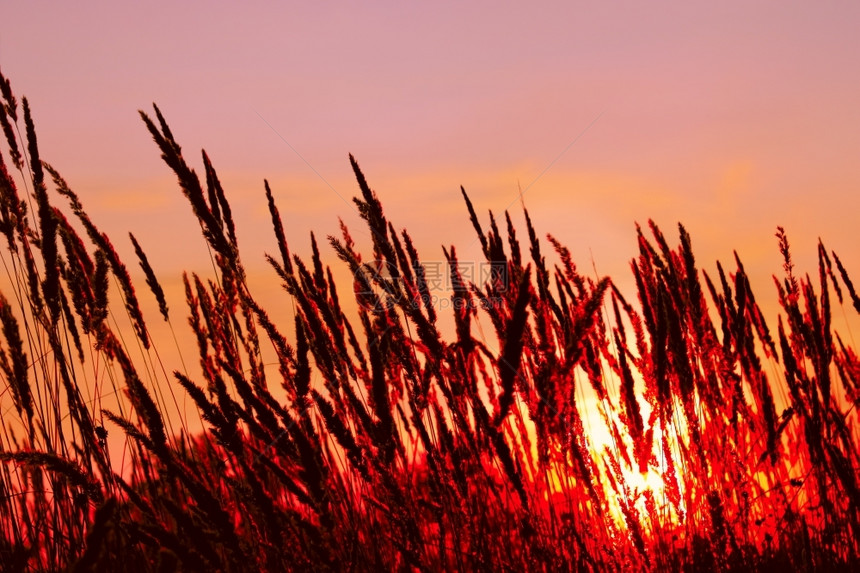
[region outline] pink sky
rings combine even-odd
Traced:
[[[799,268],[812,272],[818,235],[860,276],[860,255],[856,232],[860,200],[860,38],[860,5],[853,3],[706,3],[664,2],[615,4],[559,2],[509,6],[498,3],[302,3],[150,3],[132,8],[117,2],[67,3],[19,2],[5,7],[0,29],[0,65],[18,94],[30,97],[43,157],[62,172],[96,222],[114,238],[130,267],[137,268],[125,233],[136,233],[163,281],[176,284],[181,268],[207,271],[208,257],[189,209],[136,112],[157,101],[188,157],[200,169],[199,148],[208,149],[234,207],[246,265],[276,287],[262,254],[276,250],[263,196],[263,177],[271,180],[293,250],[307,254],[310,228],[321,238],[336,231],[341,216],[361,240],[359,219],[348,201],[357,191],[346,154],[354,153],[397,228],[408,227],[426,260],[442,260],[440,244],[456,244],[465,260],[479,255],[458,188],[464,184],[480,213],[510,209],[519,222],[518,184],[539,231],[552,233],[569,246],[581,268],[590,269],[592,252],[599,270],[628,283],[628,261],[636,252],[634,222],[654,218],[674,241],[677,220],[689,228],[701,267],[710,269],[738,248],[764,300],[774,298],[769,276],[781,268],[773,230],[786,226]]]

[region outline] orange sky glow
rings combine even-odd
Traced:
[[[635,223],[654,219],[675,245],[679,220],[690,231],[700,267],[710,271],[738,249],[769,320],[775,320],[775,293],[770,277],[782,270],[774,229],[786,227],[800,271],[814,272],[818,237],[839,254],[851,274],[860,275],[857,216],[860,211],[860,35],[860,4],[845,2],[614,3],[582,2],[505,3],[473,2],[397,3],[154,2],[136,5],[102,1],[61,4],[21,2],[5,7],[0,27],[0,65],[18,95],[30,98],[43,158],[63,174],[95,222],[110,235],[132,272],[139,271],[126,233],[136,234],[167,291],[187,340],[180,271],[212,272],[206,248],[191,211],[136,112],[158,103],[190,162],[202,173],[199,149],[207,149],[232,204],[252,289],[273,303],[275,317],[287,322],[290,308],[263,256],[277,249],[266,206],[262,179],[270,180],[293,252],[309,255],[309,230],[321,240],[337,232],[341,217],[365,250],[371,243],[350,200],[358,191],[346,154],[353,152],[397,229],[407,227],[425,261],[444,261],[441,245],[456,245],[461,260],[479,260],[480,251],[458,188],[463,184],[480,214],[510,212],[525,237],[519,191],[540,233],[551,233],[569,247],[581,269],[610,275],[632,294],[629,262],[636,254]],[[157,338],[167,335],[147,294],[141,296]],[[162,350],[175,363],[170,339]],[[340,265],[326,248],[328,263]]]
[[[736,247],[766,278],[779,263],[772,235],[776,224],[786,226],[800,259],[811,260],[818,235],[856,267],[860,263],[853,234],[860,174],[856,159],[860,144],[860,69],[855,65],[860,43],[854,32],[860,9],[851,4],[732,3],[704,8],[677,3],[609,7],[585,3],[550,3],[518,7],[481,3],[440,3],[424,8],[377,2],[362,7],[324,2],[299,8],[270,3],[154,4],[132,8],[105,2],[50,6],[37,2],[12,6],[0,26],[0,62],[17,92],[30,98],[44,157],[62,172],[98,222],[115,237],[130,230],[137,234],[162,273],[195,266],[202,247],[193,230],[182,228],[191,215],[135,111],[157,101],[192,161],[206,147],[237,209],[247,265],[263,267],[261,253],[274,247],[268,227],[261,179],[271,180],[295,250],[303,252],[310,228],[323,235],[335,232],[338,216],[357,229],[357,213],[345,202],[357,191],[345,155],[354,153],[397,226],[408,226],[428,257],[444,242],[464,247],[473,238],[457,187],[464,185],[481,211],[510,209],[519,216],[518,184],[540,230],[556,234],[582,258],[591,249],[601,269],[623,272],[634,251],[633,223],[653,218],[668,231],[679,220],[689,227],[703,263],[727,258]]]

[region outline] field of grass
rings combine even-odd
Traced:
[[[448,571],[831,571],[860,569],[860,467],[856,404],[860,397],[860,360],[851,344],[831,328],[832,306],[860,312],[860,300],[837,254],[818,244],[819,265],[812,277],[794,271],[787,235],[779,228],[774,244],[784,263],[774,287],[782,310],[777,324],[766,324],[739,256],[725,267],[697,269],[689,236],[681,225],[675,243],[651,223],[638,232],[639,255],[631,264],[637,298],[623,296],[609,277],[596,279],[580,272],[563,244],[538,234],[526,212],[527,228],[518,235],[510,218],[480,218],[463,190],[466,208],[485,256],[480,281],[464,276],[454,245],[445,249],[447,293],[441,306],[408,232],[389,221],[355,160],[351,160],[361,193],[354,201],[372,237],[372,249],[361,253],[346,228],[322,246],[313,240],[311,261],[291,254],[272,191],[264,189],[279,250],[267,259],[295,313],[295,324],[276,324],[248,287],[227,195],[204,151],[198,176],[158,110],[140,115],[195,215],[216,263],[212,276],[185,275],[186,309],[168,309],[155,271],[132,236],[147,285],[133,285],[127,267],[60,173],[40,157],[30,110],[0,75],[5,146],[0,152],[0,223],[6,291],[0,295],[0,569],[7,571]],[[187,321],[197,338],[199,375],[153,358],[161,341],[151,339],[146,321]],[[195,403],[204,431],[192,431],[168,412],[184,396]],[[339,285],[323,257],[333,253],[356,279]],[[162,315],[143,317],[139,297],[156,298]],[[128,317],[134,337],[117,332],[115,316]],[[121,396],[106,407],[91,396],[112,392]],[[122,460],[108,444],[119,436],[126,442]],[[454,328],[439,328],[441,312],[452,313]],[[474,333],[481,324],[493,335],[492,346]],[[584,413],[587,407],[603,425],[598,433]],[[263,354],[276,356],[277,371],[264,367]],[[171,382],[158,383],[162,367]]]

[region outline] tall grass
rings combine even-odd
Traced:
[[[449,290],[443,310],[409,234],[389,221],[355,160],[350,158],[361,194],[353,200],[371,235],[371,249],[361,252],[345,227],[327,242],[355,282],[337,285],[314,237],[310,262],[291,253],[273,192],[264,186],[278,251],[266,258],[296,309],[294,324],[276,324],[249,288],[228,198],[206,153],[202,154],[203,178],[191,167],[158,108],[140,116],[193,210],[216,264],[213,276],[184,276],[188,322],[197,340],[199,375],[176,369],[167,381],[159,376],[158,341],[150,337],[131,275],[108,238],[89,217],[79,197],[39,153],[31,111],[0,75],[5,154],[0,154],[0,228],[8,247],[2,258],[9,288],[0,298],[3,429],[0,435],[0,564],[8,571],[485,570],[671,571],[830,570],[860,566],[860,530],[856,403],[860,396],[860,358],[831,327],[831,308],[845,300],[860,313],[860,300],[840,259],[820,245],[817,277],[796,276],[786,233],[780,228],[776,240],[784,269],[774,285],[782,311],[775,329],[765,321],[740,259],[709,272],[697,268],[689,235],[681,225],[673,247],[654,223],[636,231],[640,254],[631,264],[637,299],[627,299],[611,279],[582,275],[565,247],[551,236],[542,241],[526,211],[526,239],[521,242],[507,212],[502,230],[492,214],[486,224],[462,192],[490,274],[470,282],[453,245],[445,250]],[[163,321],[172,321],[165,296],[140,244],[130,237]],[[168,412],[180,393],[194,401],[205,428],[195,433]],[[130,458],[112,460],[109,440],[123,434]],[[453,313],[453,330],[439,328],[440,312]],[[267,370],[262,356],[272,348],[278,371]],[[474,333],[482,325],[493,328],[495,343]],[[116,317],[127,317],[133,338],[124,336]],[[595,420],[605,425],[605,439],[592,430]]]

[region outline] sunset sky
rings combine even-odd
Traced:
[[[263,177],[271,181],[293,250],[308,254],[310,229],[321,238],[337,232],[338,216],[350,226],[362,247],[370,243],[349,200],[357,191],[346,154],[353,152],[397,228],[408,227],[426,261],[443,260],[440,244],[456,244],[462,260],[478,259],[479,250],[458,190],[463,184],[480,213],[510,209],[523,232],[518,188],[540,233],[551,232],[570,247],[580,267],[590,271],[592,252],[598,271],[627,282],[629,259],[636,254],[635,223],[655,219],[674,242],[678,220],[690,230],[701,267],[709,269],[738,249],[755,283],[773,299],[770,277],[781,265],[773,234],[778,224],[787,228],[799,268],[812,273],[818,235],[859,274],[860,148],[860,4],[845,2],[612,3],[548,2],[530,5],[486,2],[242,3],[151,2],[134,6],[107,1],[74,3],[21,2],[5,5],[0,26],[0,66],[18,95],[30,98],[43,157],[63,174],[91,214],[136,269],[127,231],[137,234],[162,280],[177,286],[181,269],[208,271],[208,256],[189,208],[136,112],[158,102],[189,160],[201,171],[200,148],[208,150],[234,207],[246,266],[277,288],[262,254],[276,249],[265,203]]]

